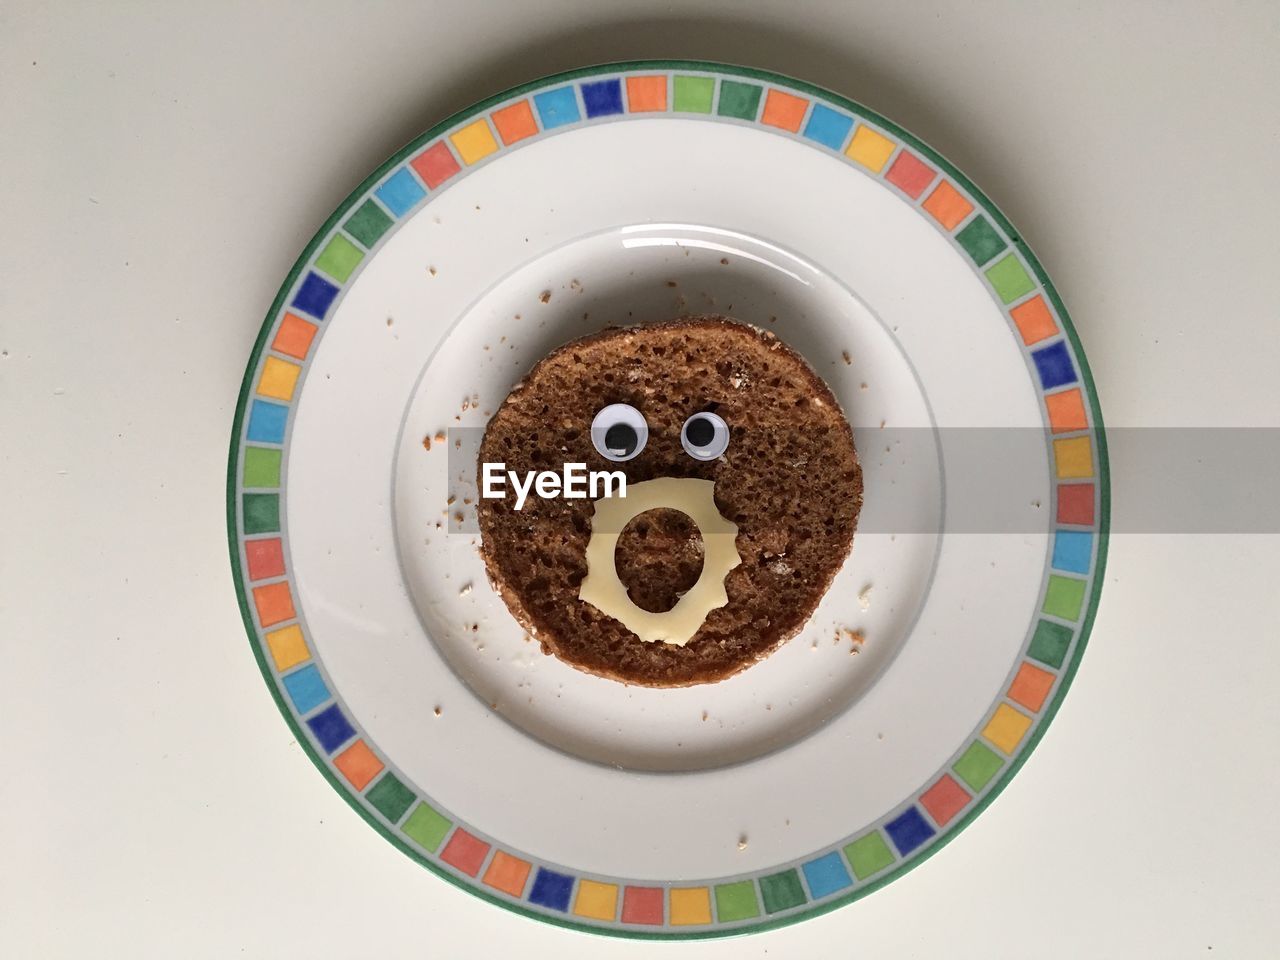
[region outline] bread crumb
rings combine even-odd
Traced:
[[[445,433],[442,429],[436,432],[434,439],[437,443],[441,443],[445,441],[446,437]]]
[[[442,708],[437,705],[434,709],[434,716],[438,717],[442,715]]]
[[[456,500],[456,496],[450,495],[446,502],[448,506],[452,506]]]
[[[678,286],[677,281],[671,280],[666,280],[666,286],[670,288],[674,288]]]
[[[429,266],[428,269],[429,275],[433,277],[437,275],[437,270],[435,266]]]
[[[470,594],[473,589],[472,583],[468,582],[459,589],[459,597],[464,597]]]
[[[708,717],[708,712],[703,709],[701,718],[703,722],[707,721]]]
[[[719,261],[721,265],[727,265],[730,263],[729,262],[728,258],[722,257]]]
[[[737,844],[738,851],[745,851],[748,846],[748,837],[743,833],[738,839]]]
[[[864,611],[868,610],[871,604],[871,596],[874,585],[868,584],[858,593],[857,600],[860,607]]]
[[[390,315],[386,319],[386,326],[390,328],[393,324],[393,319]]]
[[[456,522],[460,525],[463,523],[464,517],[461,512],[456,512],[454,515],[455,522]]]
[[[851,365],[852,359],[850,354],[847,350],[842,352],[841,356],[843,361],[847,365]]]
[[[772,323],[776,323],[777,319],[776,315],[773,315],[768,318],[768,322]]]
[[[860,384],[860,390],[864,391],[868,390],[868,385],[865,381],[861,383]]]
[[[538,298],[541,303],[545,304],[549,302],[552,295],[550,290],[545,290],[540,293]],[[519,319],[519,315],[517,315],[517,319]]]
[[[428,435],[423,437],[422,444],[425,450],[431,450],[431,445],[432,439],[430,435]]]

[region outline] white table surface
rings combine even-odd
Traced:
[[[1280,830],[1280,629],[1276,612],[1280,536],[1116,535],[1090,650],[1055,724],[1009,790],[944,852],[874,896],[802,925],[734,941],[659,945],[612,941],[548,927],[493,908],[437,879],[378,838],[321,779],[277,713],[246,644],[228,567],[223,510],[228,431],[244,364],[263,315],[295,256],[345,193],[405,141],[468,102],[545,73],[589,62],[642,57],[695,57],[758,65],[818,82],[861,101],[922,136],[969,174],[1023,231],[1066,299],[1093,366],[1108,426],[1280,425],[1280,189],[1280,14],[1274,4],[947,4],[555,2],[218,4],[7,2],[0,9],[0,464],[6,504],[0,550],[0,954],[12,957],[808,957],[1265,957],[1277,950]],[[1129,505],[1159,493],[1159,481],[1115,461],[1116,526]]]

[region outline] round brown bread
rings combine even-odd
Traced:
[[[829,388],[800,356],[770,333],[720,317],[699,316],[640,327],[609,330],[568,343],[541,360],[513,390],[489,422],[480,449],[479,464],[500,462],[523,477],[527,471],[562,470],[564,463],[585,463],[589,471],[622,470],[629,485],[665,476],[715,480],[714,500],[721,513],[738,526],[736,545],[742,562],[725,577],[728,604],[713,610],[686,646],[642,641],[624,625],[579,598],[594,507],[591,499],[539,498],[532,492],[518,512],[509,484],[507,498],[478,500],[483,555],[491,583],[543,650],[580,669],[628,683],[664,687],[719,681],[762,659],[802,628],[849,553],[862,499],[862,480],[851,429]],[[670,608],[701,572],[701,540],[688,516],[668,509],[639,515],[623,530],[614,559],[619,576],[636,605],[658,612]],[[648,440],[639,456],[622,464],[608,461],[594,449],[589,431],[596,412],[611,403],[628,403],[640,411],[648,425]],[[681,429],[689,415],[713,411],[729,425],[731,443],[721,457],[708,463],[693,459],[681,445]]]

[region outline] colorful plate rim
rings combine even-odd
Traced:
[[[1093,378],[1077,332],[1047,273],[1011,223],[973,183],[936,151],[894,123],[850,99],[810,83],[765,70],[699,60],[639,60],[590,66],[550,75],[510,89],[479,102],[447,118],[410,142],[365,179],[323,224],[296,261],[270,307],[256,339],[239,392],[233,422],[228,463],[226,506],[231,566],[242,618],[260,671],[280,711],[306,754],[350,806],[391,844],[444,879],[485,900],[528,917],[562,927],[634,939],[706,939],[774,929],[834,910],[881,888],[933,856],[963,830],[1003,791],[1036,747],[1055,716],[1075,676],[1094,623],[1104,581],[1109,535],[1110,505],[1109,467],[1105,431]],[[1012,255],[1030,271],[1031,288],[1012,300],[1004,298],[1000,309],[1010,312],[1016,299],[1020,305],[1045,297],[1064,338],[1057,343],[1068,343],[1078,374],[1077,390],[1087,395],[1088,415],[1082,433],[1092,440],[1092,482],[1096,488],[1090,499],[1098,505],[1089,526],[1094,538],[1093,554],[1080,589],[1088,588],[1088,602],[1076,616],[1074,634],[1062,650],[1048,689],[1039,677],[1031,684],[1053,692],[1026,715],[1009,705],[1013,687],[995,701],[987,719],[965,743],[969,744],[913,794],[854,841],[801,862],[754,871],[748,878],[701,885],[643,882],[625,886],[600,881],[583,874],[565,877],[538,865],[537,870],[549,874],[553,882],[569,879],[560,916],[526,904],[538,886],[537,878],[531,885],[532,869],[522,882],[523,898],[512,899],[483,888],[478,868],[468,877],[447,869],[395,829],[395,823],[412,817],[425,803],[415,795],[412,814],[408,805],[388,824],[363,801],[371,788],[389,780],[407,790],[364,745],[377,768],[358,786],[348,774],[345,781],[313,741],[298,712],[290,708],[283,687],[283,669],[275,670],[268,661],[266,627],[279,624],[255,625],[252,591],[248,556],[241,553],[247,542],[241,532],[242,509],[239,482],[243,451],[247,446],[246,419],[267,342],[301,276],[323,256],[321,245],[332,240],[350,211],[357,208],[390,173],[428,145],[446,144],[445,134],[462,132],[464,122],[480,116],[482,123],[493,107],[529,95],[593,77],[622,81],[630,74],[664,74],[667,90],[673,90],[677,71],[714,75],[713,98],[719,99],[723,81],[754,81],[756,99],[750,117],[738,116],[736,120],[770,126],[808,139],[817,146],[832,149],[869,169],[870,165],[854,156],[851,143],[860,125],[870,124],[899,141],[872,172],[893,185],[920,209],[928,210],[927,187],[937,191],[949,180],[973,201],[973,209],[948,226],[935,211],[928,214],[953,237],[984,214],[1004,236],[1001,248],[981,262],[971,253],[975,269],[983,274]],[[992,753],[977,732],[999,747],[1001,719],[1023,728],[1011,741],[998,773],[991,773],[976,789],[957,770],[975,746]],[[806,105],[798,116],[787,97],[803,93],[831,113],[850,114],[849,123],[833,146],[830,129],[800,130],[805,117],[813,117]],[[686,890],[705,900],[709,923],[681,929],[670,918],[674,890]],[[934,164],[927,182],[916,189],[891,180],[889,158],[903,155]],[[661,929],[654,929],[651,920],[627,924],[625,903],[632,891],[643,891],[652,916],[651,894],[660,890]],[[837,869],[846,883],[822,896],[809,896],[813,877],[801,880],[809,865],[832,860],[821,869]],[[863,877],[848,849],[874,838],[873,846],[889,854],[891,860]],[[589,923],[593,913],[569,910],[569,891],[580,898],[586,893],[604,902],[612,898],[611,921],[601,918]],[[1027,666],[1044,674],[1049,663],[1032,664],[1031,647],[1037,635],[1029,631],[1028,640],[1018,658],[1014,687]],[[446,837],[482,843],[457,822],[448,824],[433,850],[444,852]],[[768,90],[781,94],[779,111],[769,118]],[[751,915],[735,917],[723,915],[737,900]],[[437,188],[419,170],[419,188],[424,196]],[[1051,428],[1050,449],[1059,457],[1056,438],[1058,432],[1050,414],[1046,419]],[[452,140],[467,167],[485,155],[469,161],[464,153],[471,144]],[[1065,476],[1056,460],[1054,508],[1059,506],[1057,492]],[[673,116],[676,98],[664,95],[664,109],[658,115]],[[1041,399],[1048,397],[1049,384],[1037,362]],[[578,114],[585,102],[579,85],[571,88]],[[578,116],[563,125],[571,127],[595,117],[588,106],[585,117]],[[1051,557],[1042,586],[1046,596],[1054,565]],[[1033,345],[1021,323],[1014,319],[1026,347]],[[1033,622],[1052,624],[1043,606]],[[902,849],[923,829],[927,831],[924,840]],[[1055,550],[1059,541],[1058,532],[1060,521],[1055,512],[1054,531]],[[447,145],[442,150],[455,167],[460,166]],[[774,914],[770,901],[788,903]],[[699,115],[712,116],[712,100]],[[994,293],[999,293],[996,279],[987,274]],[[543,115],[541,130],[555,126]],[[491,848],[494,856],[504,853],[495,843]],[[357,739],[348,750],[361,747],[364,741]],[[348,238],[342,237],[347,247],[355,247]],[[494,140],[486,122],[484,133]],[[368,763],[364,756],[351,762]],[[793,902],[797,890],[802,900]],[[402,215],[391,210],[394,220]],[[480,149],[489,149],[482,139]]]

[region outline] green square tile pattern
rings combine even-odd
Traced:
[[[245,493],[243,497],[242,508],[244,531],[247,535],[280,531],[280,498],[278,494]]]
[[[1009,304],[1035,289],[1035,283],[1026,271],[1016,254],[1011,253],[990,267],[984,272],[1004,304]]]
[[[335,234],[315,261],[316,267],[340,283],[344,283],[348,279],[365,255],[354,243],[341,234]]]
[[[722,79],[717,111],[718,115],[747,120],[755,120],[757,114],[762,92],[761,86]]]
[[[1045,620],[1039,620],[1028,650],[1028,657],[1055,668],[1060,668],[1063,664],[1074,633],[1070,627]]]
[[[843,850],[858,880],[864,880],[874,875],[893,863],[895,858],[881,834],[877,832],[872,832],[847,845]]]
[[[437,850],[453,824],[423,801],[416,807],[400,828],[403,833],[424,849],[433,853]]]
[[[245,488],[254,487],[268,488],[280,486],[280,473],[283,450],[250,446],[246,446],[244,450],[242,481]]]
[[[715,83],[714,77],[676,76],[674,80],[674,110],[678,112],[703,113],[711,114],[714,97]]]
[[[1086,581],[1055,575],[1050,576],[1042,609],[1044,613],[1064,619],[1074,621],[1079,619],[1085,593]]]
[[[970,745],[953,766],[953,770],[973,791],[981,791],[1002,767],[1003,761],[996,753],[982,743],[975,741]]]
[[[361,244],[367,248],[373,247],[392,225],[394,221],[370,198],[364,202],[345,222],[344,229]]]
[[[391,773],[387,773],[367,792],[366,797],[370,804],[392,823],[397,823],[417,798],[415,794],[396,777]]]
[[[801,882],[796,870],[792,869],[760,878],[760,885],[765,911],[770,914],[804,904],[807,899]]]
[[[980,215],[973,219],[970,223],[956,234],[956,240],[976,264],[980,266],[987,263],[1006,247],[1006,243],[986,218]]]
[[[753,883],[750,879],[738,882],[715,886],[715,895],[717,915],[720,922],[733,921],[752,918],[758,916],[760,911]]]

